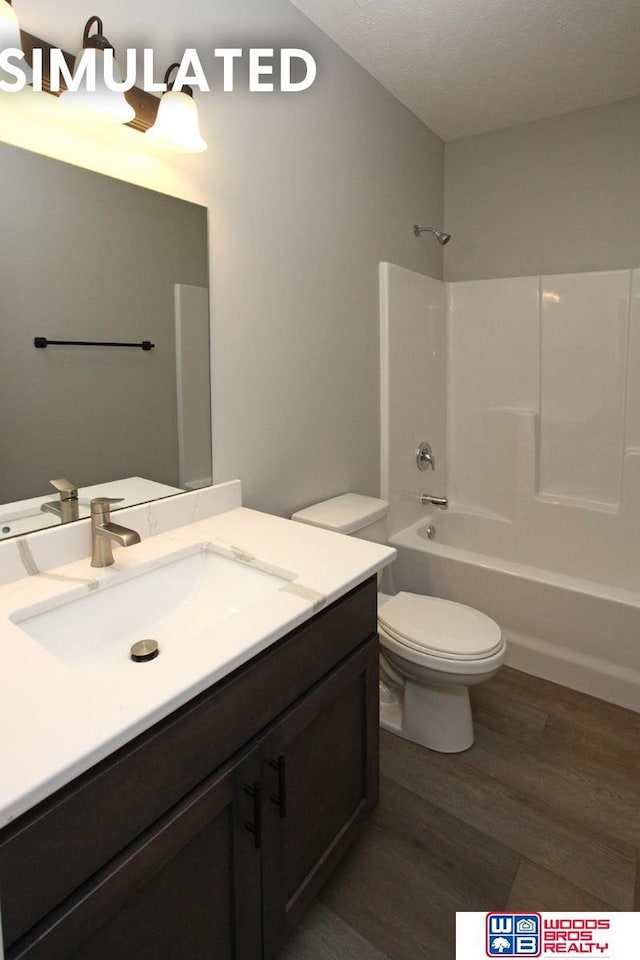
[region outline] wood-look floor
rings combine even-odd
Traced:
[[[455,755],[438,754],[381,732],[381,800],[363,835],[319,895],[278,960],[452,960],[455,956],[455,911],[521,910],[640,910],[640,715],[505,667],[492,681],[471,690],[477,741],[469,751]]]

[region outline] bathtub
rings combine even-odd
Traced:
[[[508,665],[640,712],[640,564],[637,547],[629,556],[626,565],[612,546],[602,541],[602,550],[589,548],[558,528],[531,530],[530,556],[545,557],[545,568],[524,561],[526,540],[507,519],[453,511],[432,513],[389,538],[399,555],[391,573],[391,591],[408,590],[466,603],[488,614],[499,623],[508,642]],[[432,527],[433,540],[426,533]],[[616,552],[618,564],[611,562]]]

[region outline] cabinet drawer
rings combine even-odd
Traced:
[[[373,577],[197,698],[36,807],[0,833],[0,883],[5,946],[9,946],[159,818],[257,734],[372,633],[376,632],[376,583]]]

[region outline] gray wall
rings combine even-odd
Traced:
[[[446,144],[445,222],[453,237],[445,252],[445,279],[460,280],[615,269],[640,266],[640,97],[613,104],[496,131]]]
[[[412,237],[413,222],[443,222],[443,143],[286,0],[188,0],[184,2],[112,0],[104,29],[117,48],[137,43],[157,49],[158,73],[188,46],[197,46],[204,56],[215,46],[302,46],[312,51],[318,60],[318,81],[303,95],[227,94],[218,91],[198,96],[203,134],[211,149],[199,157],[160,156],[145,146],[139,134],[118,131],[102,138],[98,148],[79,132],[61,132],[52,107],[39,104],[36,149],[191,199],[209,206],[212,299],[214,479],[242,478],[246,505],[285,515],[316,499],[352,490],[376,495],[379,481],[378,262],[384,260],[442,277],[442,252],[436,243]],[[88,0],[52,6],[47,0],[33,0],[21,14],[24,28],[74,50],[85,19],[96,11]],[[27,145],[34,134],[24,121],[24,108],[1,130],[4,138]]]
[[[309,94],[266,101],[256,96],[209,100],[216,117],[215,203],[213,212],[214,474],[218,479],[240,476],[248,505],[285,515],[311,502],[348,491],[379,494],[379,318],[378,261],[387,260],[442,276],[442,254],[437,244],[417,241],[411,233],[417,218],[440,222],[443,215],[443,146],[440,140],[289,4],[274,1],[238,4],[232,0],[241,36],[293,36],[317,56],[319,79]]]
[[[178,458],[174,284],[208,285],[207,212],[201,207],[0,143],[0,181],[3,185],[2,216],[7,227],[0,236],[0,327],[2,334],[0,359],[0,503],[51,493],[50,478],[67,477],[80,486],[134,475],[179,486]],[[64,340],[151,341],[157,346],[151,351],[116,348],[53,346],[43,350],[33,348],[35,336]]]

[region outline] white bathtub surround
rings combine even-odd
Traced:
[[[401,528],[393,518],[406,519],[410,508],[398,513],[403,494],[443,482],[452,500],[480,514],[493,514],[512,519],[548,503],[610,513],[631,512],[640,519],[640,493],[628,479],[640,454],[640,270],[444,283],[386,263],[380,266],[381,300],[382,464],[381,489],[392,506],[391,531]],[[437,472],[416,473],[413,439],[426,432],[436,454]]]
[[[143,542],[126,549],[115,547],[115,566],[97,570],[89,566],[90,539],[87,521],[0,544],[0,569],[5,584],[0,587],[0,746],[4,771],[0,783],[0,823],[1,827],[139,734],[376,572],[395,557],[394,549],[317,530],[240,507],[240,484],[236,482],[121,512],[117,520],[142,532]],[[281,584],[239,611],[218,621],[218,627],[203,629],[210,620],[189,624],[189,634],[173,646],[169,642],[156,660],[141,665],[127,661],[127,678],[120,669],[102,676],[83,669],[82,660],[60,657],[23,631],[15,620],[42,613],[72,599],[92,597],[147,571],[159,569],[165,562],[207,550],[283,579]],[[34,569],[26,577],[22,560]]]
[[[428,516],[438,532],[434,544],[408,530],[412,562],[400,561],[393,572],[395,588],[422,590],[478,607],[497,620],[509,637],[510,664],[640,711],[640,441],[640,269],[596,273],[447,283],[447,444],[448,472],[446,489],[432,490],[437,474],[414,474],[413,486],[448,496],[453,509],[446,513],[421,511],[422,519],[404,524],[405,528],[426,526]],[[404,319],[391,314],[387,319],[390,337],[412,370],[414,342],[403,337]],[[400,504],[409,487],[405,479],[389,485],[390,502]],[[396,422],[417,415],[409,398],[395,409]],[[411,452],[405,439],[400,456],[406,460]],[[402,535],[397,523],[392,526],[393,542]]]
[[[202,443],[202,437],[211,435],[210,371],[209,354],[210,335],[209,312],[209,288],[177,283],[174,288],[174,298],[176,350],[177,436],[178,446],[179,482],[182,489],[193,490],[211,483],[211,448]]]
[[[530,412],[538,409],[540,388],[539,278],[517,278],[485,283],[448,283],[448,411],[449,497],[469,507],[504,515],[514,504],[514,475],[520,467],[519,459],[526,446],[516,443],[519,431],[531,429]]]
[[[608,273],[450,284],[449,435],[451,498],[463,513],[493,518],[493,523],[476,523],[486,541],[475,537],[475,549],[491,554],[496,535],[505,546],[506,553],[498,547],[496,556],[619,589],[640,591],[640,568],[635,561],[640,525],[640,459],[637,445],[640,434],[640,270]],[[516,333],[509,342],[509,365],[496,359],[511,317]],[[483,390],[479,382],[483,370],[489,383]],[[465,527],[471,532],[474,523],[470,518]]]
[[[606,513],[640,519],[640,489],[630,490],[626,474],[634,471],[640,438],[640,270],[562,276],[449,283],[449,461],[451,498],[466,508],[493,513],[518,521],[529,516],[538,526],[548,505],[582,510],[573,514],[573,524],[588,523],[590,513]]]
[[[552,499],[616,506],[620,501],[625,448],[625,413],[631,279],[631,271],[542,278],[541,296],[540,405],[539,493]]]
[[[444,493],[447,484],[446,389],[446,308],[444,283],[389,263],[380,263],[381,415],[381,496],[390,502],[388,523],[390,531],[401,529],[421,516],[423,509],[417,502],[398,495],[400,491]],[[432,445],[436,470],[419,473],[416,467],[415,454],[419,444],[426,440]]]

